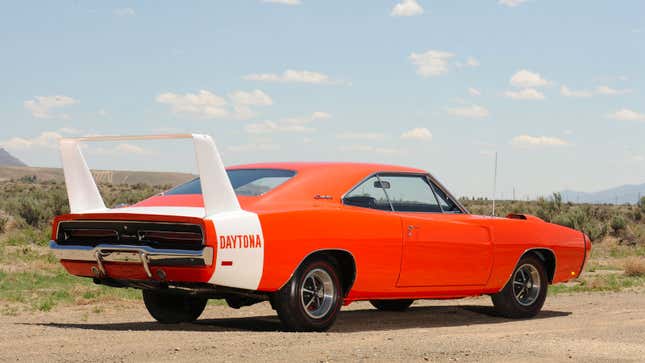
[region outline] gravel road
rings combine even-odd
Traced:
[[[367,303],[356,303],[344,308],[332,330],[326,333],[285,333],[279,331],[279,322],[267,303],[235,310],[222,306],[209,306],[198,323],[169,326],[155,323],[140,304],[126,303],[104,307],[101,312],[94,306],[80,306],[58,309],[51,312],[0,317],[0,361],[197,361],[297,361],[314,362],[337,361],[502,361],[506,362],[547,361],[645,361],[645,293],[625,293],[559,295],[549,297],[541,314],[533,320],[513,321],[494,316],[489,299],[485,297],[450,301],[418,301],[409,311],[401,313],[377,312]]]

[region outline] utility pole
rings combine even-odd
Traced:
[[[495,152],[494,169],[493,191],[493,193],[492,200],[493,198],[492,207],[492,215],[495,216],[496,200],[496,190],[497,172],[498,158],[498,154],[499,153]]]

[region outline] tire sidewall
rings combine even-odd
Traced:
[[[503,312],[506,316],[522,318],[535,316],[539,313],[546,299],[548,287],[548,279],[544,265],[540,259],[532,255],[522,257],[514,269],[510,278],[501,295],[506,300],[505,302],[509,311]],[[531,305],[525,306],[521,305],[516,299],[513,289],[513,281],[516,273],[519,267],[526,264],[530,264],[536,268],[540,276],[540,291],[538,297]]]
[[[337,270],[333,264],[324,260],[315,260],[304,264],[299,268],[290,281],[287,290],[283,292],[278,311],[281,318],[290,330],[307,331],[320,331],[328,329],[334,323],[342,304],[342,288]],[[301,300],[300,293],[305,277],[308,273],[315,269],[321,269],[328,273],[332,280],[334,287],[334,292],[332,305],[328,313],[319,319],[311,318],[306,312]]]

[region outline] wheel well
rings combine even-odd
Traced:
[[[548,249],[541,249],[533,249],[524,253],[523,257],[530,254],[534,255],[540,259],[544,264],[547,271],[547,277],[548,275],[549,284],[553,282],[555,272],[556,264],[556,259],[554,254],[552,250]]]
[[[339,267],[340,278],[343,290],[343,296],[347,296],[353,285],[356,275],[356,266],[354,258],[348,251],[342,250],[335,250],[325,250],[317,251],[309,255],[302,263],[318,258],[322,258],[334,264]]]

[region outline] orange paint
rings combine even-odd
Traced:
[[[356,278],[346,301],[392,298],[453,298],[499,292],[505,285],[520,257],[528,250],[539,249],[555,255],[554,283],[566,281],[576,276],[591,249],[591,245],[581,232],[547,223],[528,215],[526,219],[497,218],[464,214],[419,213],[384,211],[344,205],[341,197],[367,177],[375,172],[425,173],[419,169],[375,164],[340,163],[268,163],[236,166],[230,169],[261,168],[296,170],[296,176],[262,196],[238,198],[243,209],[257,213],[261,221],[263,237],[246,235],[218,236],[211,221],[198,218],[120,213],[69,215],[57,217],[54,222],[53,239],[58,221],[76,219],[102,219],[160,221],[197,223],[204,227],[206,244],[215,248],[253,248],[260,243],[264,246],[263,273],[258,290],[269,292],[278,290],[286,283],[302,261],[311,253],[324,250],[340,250],[351,254],[356,264]],[[214,262],[212,266],[187,268],[158,266],[153,268],[153,277],[157,268],[164,268],[168,281],[189,282],[208,282],[215,269]],[[154,196],[139,203],[137,207],[173,206],[200,207],[203,203],[200,195]],[[141,266],[129,264],[105,263],[108,275],[114,278],[143,280],[148,279]],[[81,276],[90,276],[93,263],[62,261],[69,273]],[[324,195],[324,199],[314,197]]]

